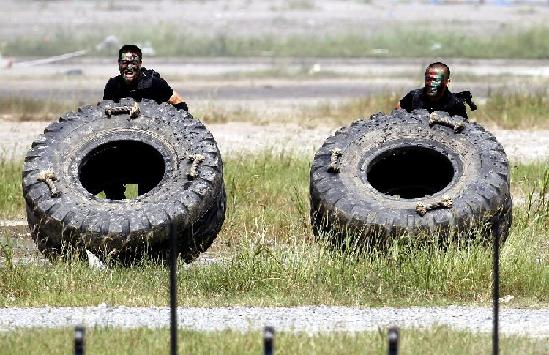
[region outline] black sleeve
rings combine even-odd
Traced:
[[[466,119],[468,119],[466,107],[464,103],[460,101],[458,101],[458,103],[455,107],[451,115],[452,116],[457,115],[462,117]]]
[[[116,81],[112,77],[106,84],[104,90],[103,100],[112,100],[117,101],[116,92],[117,92],[117,88]]]
[[[412,110],[412,99],[413,97],[412,92],[408,92],[400,101],[400,106],[401,108],[407,110],[405,111],[411,112]]]
[[[173,90],[169,85],[163,78],[157,77],[153,77],[153,92],[154,92],[158,102],[167,102],[173,94]]]
[[[173,106],[179,110],[187,111],[188,113],[188,104],[187,106],[186,102],[180,102],[180,103],[173,105]]]

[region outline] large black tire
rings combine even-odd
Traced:
[[[58,122],[50,124],[33,144],[26,157],[23,172],[23,190],[31,233],[40,250],[49,256],[64,253],[67,247],[89,250],[98,255],[124,261],[142,257],[145,253],[151,257],[165,259],[169,253],[170,228],[176,233],[180,256],[188,263],[210,246],[224,222],[226,198],[224,189],[222,160],[214,138],[204,125],[186,112],[176,110],[172,105],[145,100],[139,103],[140,115],[131,119],[129,114],[107,116],[105,111],[107,107],[133,106],[133,99],[124,99],[119,103],[103,101],[94,106],[85,106],[60,118]],[[114,181],[120,187],[124,183],[139,184],[140,195],[133,199],[118,199],[100,198],[96,195]],[[204,159],[200,164],[195,163],[197,176],[188,176],[192,163],[191,155],[200,154]],[[55,196],[43,179],[44,172],[54,173],[53,186],[60,195]]]
[[[507,238],[511,222],[512,203],[509,184],[510,177],[507,157],[502,147],[491,134],[476,123],[464,122],[461,117],[452,117],[451,121],[464,123],[463,130],[456,133],[452,127],[439,124],[429,125],[429,113],[425,110],[419,110],[409,113],[403,110],[396,110],[389,114],[375,114],[368,120],[359,120],[329,137],[315,155],[310,174],[311,221],[314,234],[318,237],[323,237],[342,246],[386,246],[395,236],[408,235],[435,235],[445,240],[481,237],[483,241],[495,234],[503,241]],[[453,207],[433,209],[421,216],[416,209],[419,203],[428,204],[439,202],[445,196],[453,199]],[[446,113],[437,113],[442,117],[447,117]],[[335,168],[329,168],[333,160]],[[335,148],[340,153],[333,153]]]

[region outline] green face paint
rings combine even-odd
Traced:
[[[441,68],[436,67],[434,68],[429,68],[425,75],[425,91],[428,96],[432,97],[436,97],[442,94],[445,90],[447,81],[445,79],[445,71]]]
[[[122,53],[121,59],[120,57],[119,62],[119,69],[120,73],[126,82],[130,84],[136,82],[139,77],[140,72],[141,68],[141,58],[135,53],[130,52]]]

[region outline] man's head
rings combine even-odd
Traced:
[[[425,92],[428,97],[433,100],[436,100],[442,97],[447,87],[450,80],[450,71],[447,65],[441,62],[436,62],[431,64],[426,68],[425,75]]]
[[[139,78],[141,71],[141,65],[142,53],[139,47],[135,45],[125,45],[120,48],[118,61],[119,65],[119,71],[126,83],[133,84],[137,82]]]

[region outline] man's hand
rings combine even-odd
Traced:
[[[188,111],[188,107],[181,96],[174,90],[173,89],[173,93],[169,100],[167,102],[171,104],[175,107],[180,110]]]

